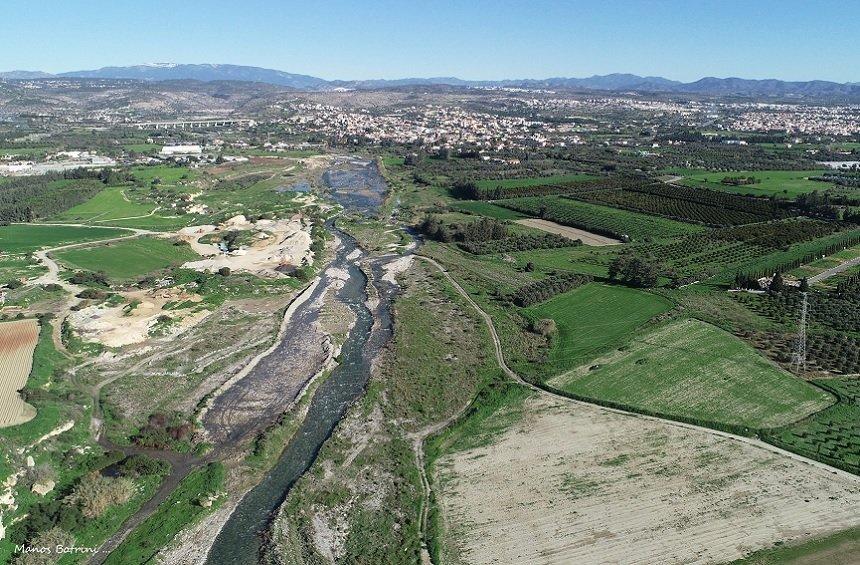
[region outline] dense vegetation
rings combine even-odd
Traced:
[[[608,178],[604,179],[599,178],[568,182],[508,184],[500,182],[496,185],[490,186],[473,181],[459,181],[454,183],[451,188],[452,195],[460,199],[473,200],[494,200],[506,198],[517,198],[529,196],[545,196],[549,195],[585,192],[604,189],[616,185],[616,180]]]
[[[544,234],[514,234],[504,238],[485,241],[461,243],[458,245],[465,251],[478,255],[500,253],[510,253],[538,249],[549,249],[582,245],[581,241],[575,240],[556,234],[548,233]]]
[[[497,204],[513,210],[598,234],[622,240],[644,241],[654,239],[677,237],[696,231],[695,227],[688,226],[666,219],[657,218],[631,212],[609,208],[559,197],[531,197],[498,201]]]
[[[5,181],[0,190],[0,222],[28,222],[38,218],[48,217],[62,212],[87,200],[99,192],[107,182],[116,180],[115,173],[106,173],[79,169],[62,173],[54,173],[40,176],[12,178]]]
[[[534,282],[522,286],[512,293],[508,298],[517,306],[524,307],[545,301],[557,295],[568,291],[592,281],[592,277],[586,275],[582,275],[571,273],[560,273],[560,274],[549,276]]]
[[[661,183],[632,182],[624,184],[624,188],[577,193],[571,196],[582,200],[666,217],[683,221],[688,221],[715,226],[741,225],[784,217],[787,213],[772,200],[741,196],[723,192],[673,186]]]

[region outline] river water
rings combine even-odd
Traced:
[[[260,483],[244,496],[218,535],[208,556],[207,563],[213,565],[240,565],[257,563],[262,545],[262,536],[293,485],[313,463],[320,449],[348,408],[363,392],[370,376],[372,362],[391,334],[390,303],[397,286],[381,279],[382,269],[388,258],[368,260],[353,238],[338,229],[329,221],[326,227],[342,241],[335,258],[326,272],[345,271],[349,276],[337,293],[338,300],[347,305],[356,316],[356,322],[341,349],[338,365],[316,391],[310,403],[307,416],[273,468]],[[348,210],[371,214],[382,201],[386,187],[374,163],[345,161],[326,173],[324,179],[331,190],[332,197]],[[370,283],[379,301],[368,301],[368,278],[358,265],[362,260],[371,273]],[[287,356],[291,354],[288,348],[278,348],[271,355]],[[327,282],[324,273],[320,288]]]

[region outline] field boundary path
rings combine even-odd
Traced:
[[[705,432],[716,436],[733,440],[777,454],[818,468],[859,483],[860,477],[856,475],[783,449],[759,440],[705,427],[603,406],[570,398],[535,385],[525,380],[509,367],[505,360],[500,340],[491,317],[482,309],[440,263],[427,256],[415,254],[415,256],[434,265],[455,289],[483,319],[490,333],[498,366],[513,381],[537,393],[575,405],[593,407],[609,412],[664,424],[681,428]],[[431,557],[426,548],[427,530],[427,517],[431,495],[431,487],[425,466],[423,446],[424,441],[430,434],[440,431],[463,413],[468,404],[456,415],[443,422],[421,431],[414,438],[414,447],[419,466],[419,471],[424,492],[421,513],[419,517],[419,530],[422,538],[421,561],[422,565],[432,565]]]
[[[521,385],[541,394],[549,396],[576,405],[597,407],[602,410],[631,417],[657,422],[682,428],[706,432],[710,434],[744,443],[761,449],[799,461],[848,479],[860,483],[860,476],[786,450],[760,440],[666,418],[661,418],[604,406],[594,403],[573,399],[564,395],[556,393],[533,384],[523,379],[506,364],[500,341],[491,317],[482,309],[440,263],[428,257],[416,254],[420,258],[433,264],[453,286],[483,318],[490,332],[498,365],[506,375]]]
[[[128,228],[116,226],[116,229],[122,229],[131,232],[127,235],[98,240],[67,244],[39,250],[33,252],[33,256],[48,269],[48,272],[32,280],[27,284],[38,285],[56,284],[72,295],[67,299],[63,308],[56,316],[58,322],[53,325],[52,340],[56,350],[66,357],[72,357],[61,340],[62,325],[73,307],[81,301],[75,296],[83,291],[83,287],[62,279],[59,275],[61,269],[59,264],[49,255],[57,251],[120,241],[158,233],[153,231],[134,228]],[[48,223],[41,223],[37,224],[19,224],[28,225],[67,226],[89,228],[98,227],[84,224]],[[107,228],[115,226],[97,226]]]
[[[817,283],[837,275],[854,266],[860,265],[860,256],[847,260],[838,265],[824,271],[818,274],[808,278],[808,282],[811,284]]]

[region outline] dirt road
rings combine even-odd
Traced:
[[[606,407],[599,407],[603,410],[651,421],[656,421],[679,427],[703,431],[719,436],[729,438],[775,453],[782,455],[854,480],[860,484],[860,477],[842,470],[777,447],[759,440],[709,428],[662,418],[655,417]],[[490,332],[493,341],[497,362],[505,374],[520,384],[537,392],[577,405],[593,406],[593,404],[577,400],[552,392],[528,382],[523,379],[508,366],[505,361],[500,341],[491,317],[479,307],[458,282],[454,280],[443,266],[427,256],[415,255],[435,265],[457,291],[465,298],[484,320]]]
[[[498,365],[509,378],[541,395],[538,399],[557,406],[559,417],[577,420],[562,426],[563,432],[532,458],[522,455],[527,450],[553,435],[538,433],[531,439],[535,422],[530,421],[523,430],[508,433],[515,443],[496,465],[485,463],[501,446],[489,447],[477,454],[469,452],[455,472],[459,480],[446,482],[446,490],[454,489],[456,500],[446,505],[447,511],[458,513],[461,523],[472,524],[468,550],[475,559],[496,562],[502,555],[515,561],[524,557],[523,551],[539,540],[547,553],[541,553],[545,562],[563,562],[585,546],[601,544],[614,554],[611,561],[632,559],[622,543],[618,546],[605,540],[616,537],[605,528],[610,522],[626,529],[628,516],[638,514],[624,502],[617,508],[609,506],[619,497],[626,502],[632,493],[612,495],[599,500],[590,492],[599,486],[579,476],[562,476],[563,491],[575,499],[582,498],[586,506],[575,506],[563,511],[558,505],[560,498],[548,495],[541,496],[529,481],[523,481],[523,474],[538,472],[541,465],[549,465],[546,477],[558,472],[558,461],[566,460],[570,453],[559,453],[561,459],[549,457],[548,453],[562,445],[572,446],[565,441],[574,430],[581,434],[588,423],[599,418],[621,418],[620,423],[629,424],[629,418],[641,419],[643,424],[630,429],[654,428],[658,423],[662,434],[674,435],[690,444],[688,451],[699,456],[707,455],[695,441],[696,436],[723,450],[744,450],[749,473],[737,472],[752,482],[738,482],[729,498],[748,496],[748,492],[762,492],[755,484],[760,474],[759,467],[765,464],[786,475],[764,485],[768,488],[791,482],[808,504],[813,497],[820,507],[803,516],[794,513],[798,492],[778,494],[759,502],[756,496],[750,500],[751,508],[757,512],[772,512],[794,522],[816,524],[818,533],[846,527],[846,515],[833,513],[827,501],[820,494],[828,491],[827,481],[839,482],[846,493],[856,491],[860,477],[784,450],[758,440],[689,424],[594,405],[565,397],[526,382],[506,364],[499,338],[492,320],[449,273],[436,260],[417,255],[437,268],[454,288],[483,317],[491,336]],[[723,535],[714,555],[760,548],[777,538],[796,538],[800,532],[775,530],[764,526],[756,531],[756,539],[750,538],[750,547],[735,542],[708,526],[713,520],[705,519],[689,533],[707,541]],[[598,509],[593,518],[593,537],[576,544],[571,536],[580,536],[581,532],[562,532],[563,526],[549,518],[553,512],[571,512],[585,516],[593,509]],[[670,489],[663,493],[659,487],[667,482],[658,476],[655,484],[640,488],[641,492],[653,492],[647,502],[649,512],[665,509],[666,504],[675,504],[678,494]],[[655,542],[654,525],[678,517],[679,508],[674,515],[639,524],[625,535],[641,537],[642,546]],[[596,448],[586,441],[586,452],[577,455],[571,460],[583,462],[585,454],[617,452],[618,447],[611,440],[612,445]],[[424,469],[423,448],[416,448],[425,500],[429,501],[431,488]],[[692,461],[683,471],[686,477],[693,477],[703,484],[715,477],[695,475],[700,464]],[[682,559],[677,555],[665,554],[667,547],[659,543],[648,551],[663,552],[667,559]],[[719,497],[702,502],[709,508],[721,507],[725,500]],[[505,503],[511,507],[498,516],[489,516],[484,512],[491,508],[506,508]],[[673,538],[674,547],[680,551],[689,546],[689,541]],[[797,477],[803,466],[814,467],[806,479]],[[605,440],[608,427],[599,430],[593,443]],[[514,489],[497,500],[493,498],[502,490],[499,484]],[[421,522],[422,534],[426,537],[426,510],[422,509]],[[527,541],[508,543],[525,529]],[[512,471],[516,462],[529,462],[520,472]],[[712,489],[695,486],[693,494],[707,493]],[[707,544],[696,554],[699,558],[706,558]],[[679,468],[670,462],[666,472],[677,473]],[[472,501],[461,505],[469,493],[478,495]],[[650,471],[633,475],[650,480]],[[430,555],[422,550],[422,562],[429,563]],[[496,501],[487,505],[477,503],[489,498]],[[480,486],[494,481],[498,473],[497,481],[487,489]],[[590,496],[598,502],[593,504],[584,500]],[[580,408],[572,411],[563,407],[572,405]],[[694,434],[681,434],[681,430],[692,430]],[[551,427],[559,424],[553,420],[546,423]],[[611,512],[617,512],[618,516],[611,519]],[[606,462],[594,462],[598,467]],[[580,465],[585,472],[588,466]],[[813,487],[807,491],[804,485]],[[546,525],[548,518],[553,524]],[[683,561],[692,556],[685,555]]]
[[[533,218],[515,220],[518,224],[537,229],[550,233],[557,234],[572,240],[580,240],[584,245],[591,246],[597,246],[618,245],[622,243],[620,240],[596,234],[576,228],[561,225],[551,221]]]
[[[856,257],[824,271],[816,275],[809,277],[808,282],[811,284],[817,283],[823,281],[849,269],[860,264],[860,257]]]

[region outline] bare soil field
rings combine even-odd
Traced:
[[[542,219],[528,218],[516,220],[518,224],[548,232],[564,236],[572,240],[580,240],[583,244],[591,246],[604,246],[621,244],[622,242],[616,239],[596,234],[583,230],[558,224],[554,222]]]
[[[35,408],[23,400],[17,392],[25,386],[31,370],[34,350],[38,340],[39,330],[38,322],[34,319],[0,323],[0,427],[14,426],[31,420],[36,414]]]
[[[199,260],[185,263],[183,267],[203,271],[208,270],[215,271],[223,267],[227,267],[234,271],[246,271],[268,276],[284,276],[277,269],[290,266],[295,267],[304,263],[311,264],[313,260],[313,253],[310,249],[312,241],[310,234],[310,224],[297,216],[288,220],[259,220],[255,222],[247,221],[244,216],[235,216],[220,226],[207,225],[184,228],[178,232],[179,237],[190,242],[193,250],[205,258]],[[250,246],[234,252],[225,252],[219,249],[217,245],[201,243],[200,238],[211,233],[226,233],[232,230],[253,232],[255,240]]]
[[[70,323],[84,340],[98,342],[106,346],[116,348],[144,342],[150,337],[151,332],[158,330],[156,325],[160,316],[169,316],[172,322],[161,331],[160,335],[177,335],[197,325],[209,315],[209,311],[195,306],[203,300],[200,295],[182,290],[178,289],[161,289],[139,290],[119,293],[125,300],[119,305],[97,304],[71,313],[68,319]],[[181,308],[165,309],[167,304],[185,303],[189,306]]]
[[[821,536],[860,524],[860,480],[844,473],[837,474],[742,442],[699,431],[607,412],[597,407],[576,406],[543,397],[524,400],[524,416],[488,445],[447,454],[437,461],[438,498],[446,533],[443,552],[452,562],[483,563],[714,563],[734,560],[779,541],[790,542]]]

